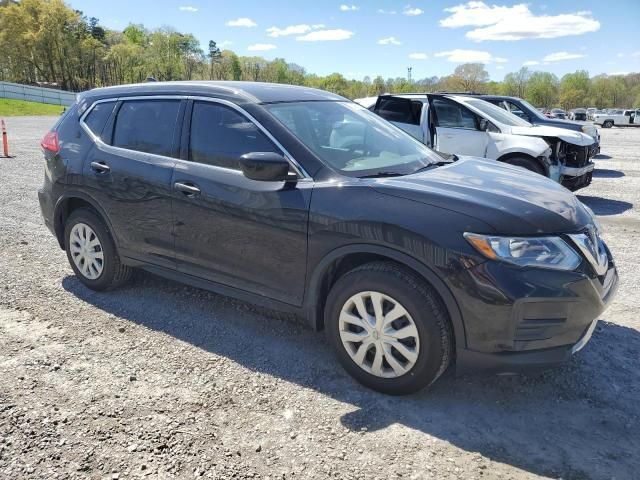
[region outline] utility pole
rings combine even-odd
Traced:
[[[409,83],[411,83],[412,79],[411,75],[412,73],[412,67],[407,67],[407,78]]]

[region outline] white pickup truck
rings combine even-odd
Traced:
[[[590,160],[590,150],[594,142],[592,137],[576,131],[548,126],[536,126],[501,108],[478,98],[452,94],[399,94],[359,99],[354,100],[394,124],[435,150],[449,154],[489,158],[525,168],[548,177],[575,191],[590,184],[594,165]]]
[[[595,124],[600,125],[604,128],[610,128],[614,126],[640,126],[640,109],[636,109],[634,110],[616,110],[611,113],[595,113],[593,116],[593,120]]]

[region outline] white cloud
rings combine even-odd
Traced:
[[[331,41],[346,40],[351,38],[355,34],[352,32],[347,30],[341,29],[332,29],[328,30],[319,30],[308,33],[305,35],[297,37],[296,40],[301,41]]]
[[[378,13],[383,14],[392,15],[396,15],[397,13],[397,11],[395,10],[390,10],[378,9]]]
[[[621,58],[625,56],[625,54],[623,53],[617,53],[616,57],[617,56],[619,58]]]
[[[451,15],[439,21],[441,26],[450,28],[469,27],[477,27],[464,34],[467,38],[479,42],[487,40],[516,40],[538,38],[553,38],[574,35],[579,35],[596,31],[600,28],[600,22],[594,19],[590,11],[581,11],[573,13],[554,15],[536,15],[531,12],[528,5],[523,3],[510,6],[488,5],[482,1],[470,1],[444,10]]]
[[[428,58],[427,54],[423,53],[415,52],[417,53],[410,53],[409,56],[410,59],[419,60],[424,60]]]
[[[198,8],[191,6],[180,6],[179,9],[181,11],[193,12],[197,12],[198,10]]]
[[[411,7],[411,5],[407,5],[402,11],[403,15],[410,16],[416,16],[420,15],[425,12],[421,9],[416,7]]]
[[[455,50],[439,52],[434,54],[435,57],[443,57],[447,59],[447,61],[454,63],[503,63],[509,60],[499,57],[494,57],[487,51],[456,49]]]
[[[563,51],[557,52],[546,55],[543,59],[544,62],[553,62],[583,58],[587,55],[583,55],[585,54],[570,53]]]
[[[226,25],[230,27],[254,27],[258,25],[254,22],[254,21],[249,18],[245,17],[242,17],[237,19],[226,22]]]
[[[627,75],[630,73],[628,72],[611,72],[613,73],[608,73],[608,75],[613,76],[614,76],[623,75],[621,76]]]
[[[355,5],[351,5],[343,4],[341,5],[340,6],[340,10],[344,12],[347,11],[355,11],[360,10],[358,9],[360,8]]]
[[[267,29],[268,36],[276,38],[283,36],[296,35],[300,35],[308,32],[312,30],[312,26],[305,24],[299,24],[297,25],[291,25],[284,28],[279,28],[274,26]]]
[[[378,40],[377,44],[382,45],[401,45],[402,43],[394,37],[392,36]]]
[[[539,65],[540,62],[535,60],[531,60],[523,62],[523,66],[532,66]]]
[[[277,46],[272,44],[268,44],[259,43],[248,46],[247,50],[252,51],[267,51],[272,50],[277,48]]]
[[[218,44],[217,43],[218,47],[225,47],[229,46],[233,44],[233,42],[229,40],[224,40]]]

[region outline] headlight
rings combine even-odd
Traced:
[[[502,261],[525,267],[536,267],[563,270],[574,270],[581,262],[580,256],[563,240],[559,237],[510,237],[492,236],[469,233],[464,233],[465,239],[484,256],[489,259]]]
[[[591,208],[582,202],[580,202],[582,205],[587,211],[591,216],[591,218],[592,222],[598,233],[602,233],[602,229],[601,225],[594,212]]]

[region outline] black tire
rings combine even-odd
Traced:
[[[85,285],[92,290],[101,291],[115,288],[125,283],[131,276],[132,269],[122,263],[118,254],[112,237],[107,227],[104,222],[94,210],[87,208],[81,208],[72,212],[65,224],[64,239],[65,237],[65,248],[68,260],[77,278]],[[79,223],[83,223],[89,226],[94,232],[100,243],[103,254],[103,264],[102,271],[98,277],[94,279],[88,278],[82,273],[73,261],[70,246],[71,241],[70,238],[71,232],[74,226]]]
[[[611,120],[607,120],[603,123],[602,127],[605,128],[611,128],[614,124],[615,123]]]
[[[514,157],[507,159],[505,163],[516,166],[521,167],[533,172],[544,176],[545,174],[543,167],[541,166],[539,162],[531,158],[523,157]]]
[[[349,374],[362,384],[372,389],[386,394],[399,395],[413,393],[433,383],[449,366],[453,351],[451,327],[446,309],[436,292],[423,280],[415,274],[399,265],[389,262],[373,262],[356,268],[343,275],[333,286],[327,298],[325,313],[325,327],[327,336],[341,364]],[[339,316],[344,305],[353,295],[367,291],[375,291],[390,296],[402,305],[414,321],[419,336],[420,348],[414,365],[406,374],[393,378],[383,378],[367,372],[351,359],[340,337]]]

